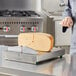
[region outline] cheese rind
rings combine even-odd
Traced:
[[[51,50],[53,47],[53,43],[54,41],[52,35],[44,33],[21,33],[20,35],[19,33],[18,40],[18,45],[21,46],[26,46],[33,49],[38,51],[42,51],[46,52],[51,51]]]

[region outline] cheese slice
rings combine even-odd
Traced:
[[[52,35],[44,33],[21,33],[20,35],[19,33],[18,40],[18,45],[21,46],[26,46],[33,49],[39,51],[41,51],[44,52],[42,51],[46,52],[51,51],[51,50],[53,47],[53,43],[54,41]]]

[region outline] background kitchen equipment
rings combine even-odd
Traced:
[[[50,12],[63,11],[65,7],[66,6],[61,6],[62,4],[66,5],[68,0],[49,0],[45,1],[47,0],[42,0],[42,9],[48,11],[46,12]],[[45,7],[45,5],[46,5],[46,6]]]
[[[33,11],[37,10],[40,11],[41,9],[40,3],[42,3],[40,1],[42,0],[0,0],[0,10],[10,9],[11,10],[35,10]]]
[[[52,30],[49,29],[54,28],[55,29],[54,27],[56,23],[57,22],[57,26],[58,26],[58,22],[56,21],[56,22],[52,20],[55,16],[58,16],[61,15],[64,9],[64,7],[59,6],[61,2],[62,4],[64,2],[65,5],[67,2],[67,0],[62,1],[60,0],[52,0],[54,1],[50,0],[45,1],[47,0],[30,0],[32,1],[28,0],[1,0],[0,3],[0,10],[6,10],[6,9],[10,11],[15,10],[23,11],[24,10],[29,10],[37,12],[38,15],[39,13],[40,17],[44,17],[43,18],[42,24],[44,25],[35,25],[37,26],[41,26],[38,28],[42,28],[41,31],[44,32],[48,33],[53,34],[54,38],[56,42],[54,43],[59,42],[59,43],[62,47],[61,39],[63,39],[63,36],[61,36],[58,40],[56,37],[57,36],[61,34],[62,35],[63,35],[63,33],[59,33],[58,31],[57,35],[56,34],[55,30]],[[23,20],[23,18],[18,18],[20,17],[17,18],[16,16],[16,19],[14,18],[9,19],[11,18],[6,19],[8,18],[4,18],[0,17],[1,20],[0,21],[1,21],[0,26],[1,26],[0,31],[3,27],[3,26],[7,25],[7,26],[3,28],[5,29],[8,25],[8,29],[10,30],[9,26],[12,27],[16,25],[16,26],[19,25],[19,27],[22,26],[21,28],[23,28],[24,24],[23,25],[22,20],[24,23],[24,19],[26,19],[25,20],[27,23],[27,19],[24,18]],[[10,36],[11,34],[12,34],[12,37],[9,36],[9,41],[13,41],[12,40],[13,37],[14,41],[13,40],[14,44],[13,45],[17,45],[18,44],[14,42],[17,41],[17,36],[15,36],[14,37],[14,33],[17,35],[18,33],[18,29],[14,30],[16,31],[11,31],[10,33],[8,31],[8,33],[6,33],[7,36],[8,34],[9,33]],[[0,41],[1,45],[3,40],[4,41],[3,43],[6,41],[6,44],[8,42],[8,38],[7,37],[5,41],[4,40],[5,39],[3,33],[1,33],[0,39],[1,43]],[[66,34],[68,32],[64,33],[67,35],[66,36],[65,40],[70,37],[70,33],[68,34]],[[21,23],[19,22],[20,20],[22,24],[19,24],[15,23],[14,19],[15,20],[18,22]],[[62,28],[60,27],[58,27],[58,29],[56,29],[57,30]],[[49,15],[49,13],[51,13],[52,11],[53,13]],[[54,16],[54,17],[50,18],[50,16]],[[69,41],[69,45],[70,45],[70,41],[68,40]],[[67,45],[68,45],[67,41],[66,44]],[[43,13],[45,12],[48,14]],[[30,23],[31,18],[29,21]],[[45,6],[46,3],[46,8]],[[38,22],[40,21],[39,19]],[[16,24],[11,24],[14,23]],[[36,16],[35,18],[37,18]],[[33,20],[32,22],[34,22]],[[26,26],[28,26],[27,24]],[[60,38],[60,42],[59,40]],[[52,8],[53,7],[55,8]],[[8,14],[8,11],[7,12]],[[12,45],[11,43],[10,44]]]
[[[1,4],[2,9],[1,7],[0,10],[0,41],[1,41],[0,45],[5,45],[5,48],[7,44],[8,48],[10,46],[17,46],[18,44],[17,45],[18,41],[18,35],[19,33],[30,32],[44,32],[52,34],[50,33],[52,32],[48,32],[47,23],[47,16],[41,8],[41,0],[30,0],[32,1],[28,0],[10,0],[4,1],[4,0],[0,2]],[[52,51],[55,53],[53,55],[50,51],[47,56],[47,53],[39,55],[40,54],[36,55],[38,54],[34,55],[32,55],[32,57],[35,56],[36,59],[36,57],[38,58],[38,56],[40,60],[38,61],[46,60],[52,57],[51,56],[51,55],[55,57],[61,56],[65,54],[65,50],[62,49],[60,50],[57,49],[56,51]],[[12,51],[9,55],[8,51],[10,50],[5,50],[7,59],[10,59],[11,61],[13,57],[11,57],[11,59],[10,58],[10,57],[12,53]],[[15,51],[13,56],[16,55],[17,57],[18,58],[19,58],[17,55],[15,49],[14,51]],[[24,61],[26,60],[25,57],[21,59],[23,59],[24,59]],[[28,58],[30,58],[30,57],[26,57],[28,61]],[[22,55],[21,53],[19,54],[18,55]],[[21,57],[23,56],[20,56],[20,59]],[[37,59],[35,60],[36,62],[37,60]]]
[[[0,8],[1,6],[0,11],[0,15],[2,11],[3,13],[4,11],[5,16],[3,17],[4,16],[0,16],[0,22],[1,20],[0,25],[0,32],[1,30],[0,37],[1,37],[0,42],[1,40],[0,44],[9,43],[9,44],[6,45],[17,45],[17,36],[19,33],[20,28],[24,28],[25,29],[24,25],[25,26],[37,26],[40,28],[37,28],[37,31],[46,32],[47,28],[46,30],[47,22],[46,24],[47,18],[48,17],[44,14],[43,13],[41,10],[41,0],[30,0],[32,1],[28,0],[5,0],[7,1],[4,0],[0,1]],[[17,15],[14,16],[18,16],[19,15],[15,13],[18,13],[18,10],[20,12],[24,11],[28,12],[26,11],[31,11],[30,15],[31,14],[33,14],[31,19],[31,16],[28,16],[30,17],[26,19],[25,17],[27,16],[21,17],[12,17],[10,13],[10,12],[14,12],[12,13]],[[8,32],[5,33],[7,27],[8,31]],[[34,27],[30,28],[28,29],[33,29]],[[7,38],[6,39],[4,35],[6,35]],[[36,15],[38,14],[41,16]],[[10,43],[9,42],[12,42],[12,44]],[[30,12],[26,13],[29,14],[29,13]],[[43,20],[42,18],[43,16]],[[6,16],[8,17],[5,17]],[[5,31],[2,31],[3,30]],[[9,38],[9,41],[8,40]]]
[[[0,44],[3,45],[15,45],[13,46],[17,45],[18,41],[17,39],[17,35],[20,33],[31,32],[42,32],[43,30],[42,26],[43,28],[43,23],[42,18],[39,14],[34,11],[30,10],[32,11],[27,11],[13,10],[12,11],[8,10],[1,10],[0,13],[0,39],[1,43]]]
[[[52,16],[48,17],[48,25],[47,23],[48,30],[48,34],[50,32],[55,38],[55,46],[69,46],[70,45],[71,33],[71,28],[67,29],[67,30],[64,34],[62,30],[63,27],[59,24],[62,19],[61,16],[59,19],[59,17],[52,19],[51,18],[51,17]],[[53,26],[51,26],[52,23]],[[52,30],[53,30],[53,31],[52,32]]]
[[[62,7],[66,5],[65,4],[64,0],[60,0],[60,4],[58,4]]]
[[[17,36],[16,37],[16,39],[14,35],[19,35],[17,34],[19,34],[20,26],[23,30],[23,27],[25,30],[26,27],[24,26],[29,26],[27,25],[31,26],[35,26],[36,25],[37,29],[42,32],[51,33],[49,34],[53,33],[51,32],[56,33],[52,30],[49,29],[53,28],[54,22],[53,24],[52,20],[50,20],[51,22],[48,21],[49,20],[48,16],[42,11],[46,10],[47,13],[47,11],[50,12],[54,12],[59,10],[63,10],[64,9],[61,9],[65,7],[61,7],[58,5],[62,2],[60,0],[54,1],[56,0],[50,1],[52,0],[45,1],[47,0],[31,0],[33,1],[27,0],[5,0],[7,1],[4,0],[0,1],[0,5],[1,9],[0,7],[1,12],[3,10],[5,10],[4,13],[5,11],[8,15],[9,13],[8,17],[9,16],[11,15],[9,14],[12,10],[12,12],[15,11],[19,10],[20,11],[26,10],[37,11],[37,14],[39,14],[41,18],[42,16],[43,18],[42,24],[40,21],[42,21],[37,19],[40,19],[35,16],[37,15],[31,15],[36,18],[32,20],[30,16],[28,21],[28,19],[17,17],[19,18],[15,17],[16,18],[9,17],[11,18],[7,17],[8,18],[4,17],[6,18],[3,17],[3,19],[1,15],[0,20],[1,18],[0,22],[1,20],[0,24],[1,28],[0,29],[2,30],[3,27],[3,31],[1,31],[1,38],[2,37],[0,41],[1,41],[1,44],[3,40],[4,42],[3,43],[6,41],[7,44],[8,40],[8,38],[6,38],[7,40],[4,41],[4,34],[5,35],[12,35],[11,39],[9,36],[9,41],[12,41],[12,37],[14,36],[13,40],[14,39],[13,43],[14,41],[14,44],[17,39]],[[33,22],[38,23],[40,24],[30,24],[31,23],[35,23]],[[6,30],[5,29],[7,28],[9,32],[7,32],[5,33]],[[26,23],[24,25],[24,19]],[[12,29],[11,31],[11,28],[14,28],[14,30]],[[46,2],[46,6],[45,8],[45,4]],[[51,7],[55,7],[55,9],[53,8]],[[51,4],[52,5],[49,4],[50,2]],[[50,27],[51,26],[51,28],[47,28]],[[52,35],[55,36],[55,34]],[[10,44],[12,45],[11,42]],[[5,9],[9,9],[7,10]],[[17,45],[16,43],[15,45]],[[48,17],[48,20],[47,19]],[[37,27],[38,26],[40,27]]]
[[[55,40],[55,46],[65,48],[67,54],[68,52],[69,54],[69,50],[71,38],[71,29],[66,29],[68,30],[64,33],[62,32],[62,28],[63,29],[61,25],[59,24],[62,19],[63,19],[62,14],[64,10],[65,6],[60,6],[61,3],[62,5],[62,3],[66,5],[68,1],[69,0],[62,0],[64,1],[60,0],[42,0],[42,9],[45,13],[46,11],[47,19],[47,24],[46,28],[49,29],[45,31],[49,33],[50,33],[54,36]],[[46,3],[46,7],[45,5]]]
[[[57,33],[56,34],[55,29],[57,32],[57,30],[62,28],[60,27],[59,26],[56,30],[54,26],[55,26],[57,25],[58,27],[58,21],[56,25],[55,21],[53,21],[54,17],[61,15],[63,11],[64,7],[60,7],[59,4],[60,4],[60,0],[52,0],[54,1],[50,0],[45,1],[47,0],[30,0],[32,1],[28,0],[8,0],[4,1],[6,0],[1,0],[0,3],[0,10],[2,11],[6,10],[4,11],[8,13],[6,14],[9,14],[9,10],[10,11],[18,11],[16,10],[21,11],[27,10],[26,11],[28,10],[33,11],[40,15],[40,16],[38,19],[37,17],[33,15],[34,19],[32,20],[30,16],[28,20],[27,19],[23,17],[24,18],[17,17],[11,18],[13,17],[6,17],[8,18],[4,17],[2,19],[2,15],[0,18],[1,23],[0,21],[0,28],[1,26],[0,30],[3,30],[2,28],[4,28],[4,30],[5,30],[7,27],[9,32],[6,32],[6,33],[3,31],[1,33],[0,38],[1,36],[0,41],[1,41],[0,44],[9,43],[9,44],[6,45],[17,45],[17,36],[19,33],[18,29],[21,30],[19,29],[20,27],[23,28],[24,26],[24,25],[28,26],[29,25],[33,26],[30,24],[23,24],[26,22],[27,23],[31,23],[32,21],[32,23],[36,21],[37,19],[38,21],[36,22],[40,24],[35,25],[37,24],[34,25],[39,26],[39,29],[38,30],[42,32],[53,34],[55,41],[61,45],[59,46],[63,46],[61,42],[60,42],[62,38],[63,40],[63,36],[62,36],[58,39],[55,37],[61,34],[62,35],[64,34],[59,32]],[[65,41],[68,37],[69,38],[70,35],[68,34],[66,34],[67,32],[65,34],[67,35],[66,36]],[[10,27],[16,29],[17,30],[13,30],[13,29],[11,31]],[[64,0],[65,5],[67,2],[67,0]],[[42,20],[39,18],[43,17],[42,22],[39,22]],[[54,12],[53,13],[49,15],[50,12]],[[13,44],[10,43],[9,42],[12,41]],[[50,16],[55,16],[51,18],[50,17]],[[52,30],[53,27],[55,30]],[[67,41],[66,44],[67,45],[68,45]],[[6,35],[6,39],[5,36],[3,35]],[[70,43],[70,42],[68,39],[69,43]],[[46,8],[45,6],[46,3]],[[10,15],[7,15],[9,16],[10,16]],[[2,33],[4,32],[4,34]],[[12,37],[11,35],[12,33]],[[12,39],[13,37],[13,41]],[[55,8],[52,8],[53,7]],[[24,21],[25,19],[25,22]],[[4,26],[6,27],[3,27]],[[15,25],[15,28],[14,27]],[[42,30],[39,30],[40,29]],[[4,40],[5,39],[7,40]],[[8,40],[9,38],[9,41]]]

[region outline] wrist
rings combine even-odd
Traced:
[[[68,16],[64,18],[71,18],[72,20],[72,17]]]

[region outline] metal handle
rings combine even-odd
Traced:
[[[5,35],[5,38],[18,38],[18,35]]]
[[[63,27],[62,30],[63,33],[65,33],[68,28],[69,27]]]
[[[5,38],[5,35],[0,35],[0,38]]]

